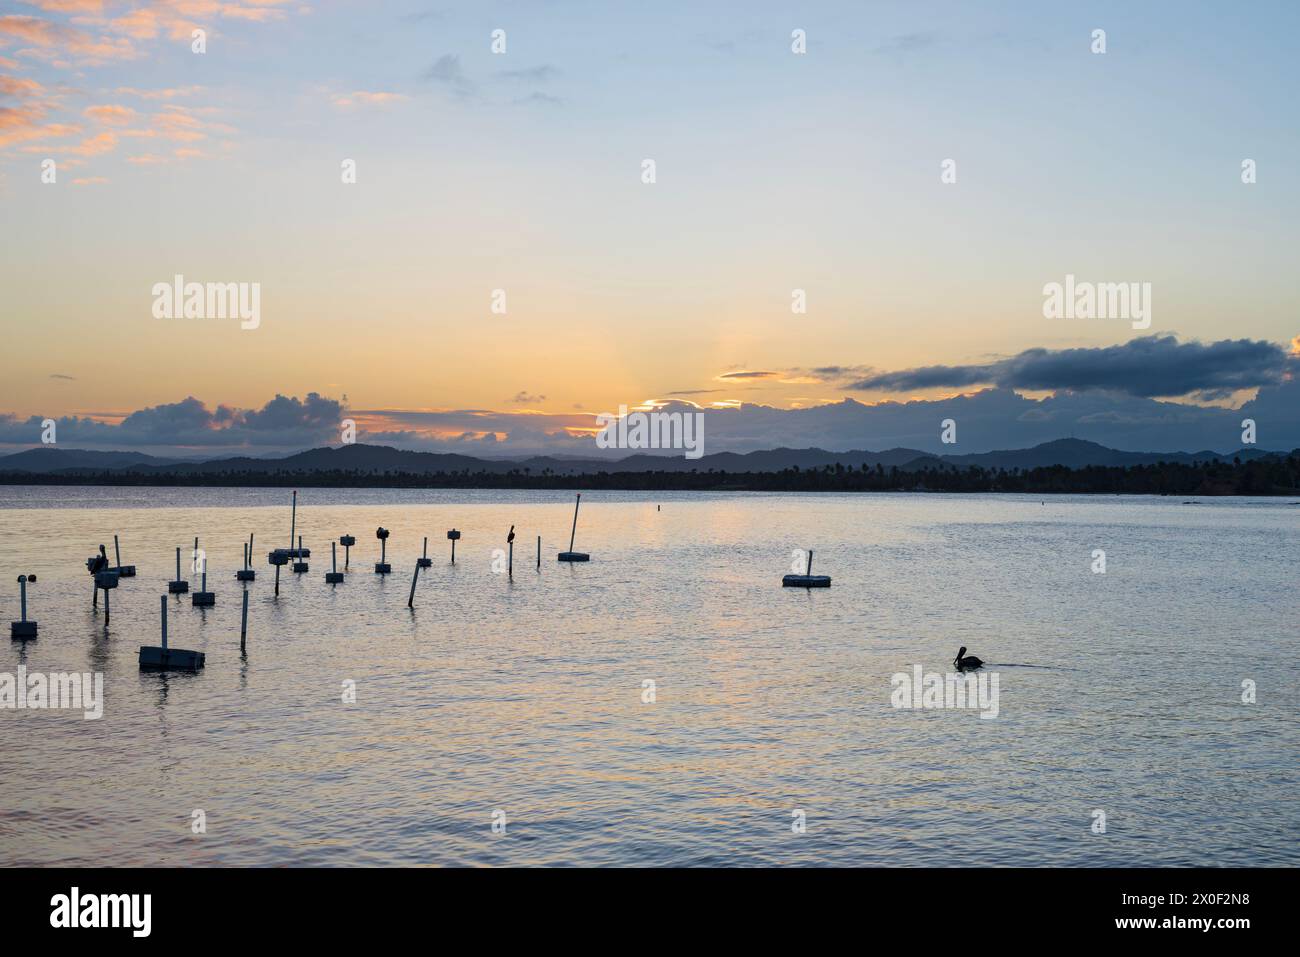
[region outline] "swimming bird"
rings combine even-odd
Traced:
[[[965,656],[966,646],[961,646],[954,661],[954,666],[960,671],[970,669],[977,669],[982,667],[984,663],[981,659],[975,656]]]
[[[514,525],[512,525],[508,534],[507,539],[508,544],[512,543],[515,537]]]

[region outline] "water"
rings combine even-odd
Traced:
[[[573,499],[562,493],[304,489],[298,524],[312,555],[307,576],[284,573],[278,602],[265,552],[289,543],[287,490],[0,488],[0,618],[17,618],[16,574],[37,573],[29,598],[41,638],[0,644],[0,671],[103,671],[106,707],[98,722],[69,711],[0,711],[0,862],[7,864],[206,865],[841,865],[1297,865],[1297,739],[1300,506],[1283,500],[1244,500],[920,495],[585,494],[576,542],[592,563],[566,566],[553,556],[567,546]],[[943,673],[962,644],[999,675],[999,712],[893,709],[890,676],[916,665]],[[200,536],[217,605],[195,610],[186,595],[171,600],[170,642],[208,653],[199,675],[139,673],[136,648],[158,642],[159,597],[173,573],[174,549]],[[116,531],[139,574],[113,593],[111,626],[93,612],[84,559]],[[232,579],[249,531],[258,545],[247,658],[238,651],[240,587]],[[793,548],[814,547],[814,571],[835,577],[829,591],[781,589]],[[325,586],[330,540],[346,532],[358,537],[345,585]],[[491,567],[511,523],[517,532],[513,583]],[[405,608],[415,558],[427,533],[434,562]],[[390,578],[373,575],[378,524],[389,528]],[[1242,680],[1257,682],[1258,703],[1242,704]],[[450,567],[446,528],[464,530]],[[1091,572],[1095,548],[1106,550],[1107,573]],[[1106,812],[1106,834],[1091,833],[1094,810]],[[207,833],[191,833],[194,810],[205,812]],[[355,681],[356,704],[342,703],[343,681]],[[792,832],[795,809],[806,814],[806,834]],[[656,682],[656,702],[642,702],[645,680]],[[492,833],[495,811],[505,812],[506,833]],[[535,567],[536,534],[544,536],[541,574]]]

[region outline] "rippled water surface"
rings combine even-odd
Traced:
[[[284,490],[0,488],[0,618],[18,617],[16,574],[37,573],[29,598],[40,639],[0,644],[0,672],[103,671],[106,703],[101,721],[65,711],[0,710],[0,862],[7,864],[1161,865],[1300,864],[1297,739],[1300,505],[1284,501],[922,495],[584,494],[577,544],[593,561],[571,567],[554,559],[569,537],[573,497],[561,493],[304,489],[297,522],[312,555],[307,575],[285,574],[277,601],[265,552],[289,541],[288,493]],[[914,667],[944,674],[960,644],[986,660],[999,680],[999,712],[894,709],[890,676]],[[173,574],[174,548],[200,536],[217,605],[196,610],[186,595],[171,599],[170,642],[207,653],[207,669],[195,675],[140,673],[135,652],[159,639],[159,598]],[[84,559],[116,532],[139,574],[114,591],[110,626],[93,609]],[[241,540],[254,532],[258,549],[247,655],[239,654]],[[829,591],[782,589],[795,548],[814,548],[814,571],[834,576]],[[358,538],[345,584],[325,586],[330,541],[347,532]],[[513,581],[492,569],[510,524],[517,532]],[[375,576],[377,525],[388,527],[392,577]],[[434,560],[406,608],[412,573],[425,534]],[[450,566],[446,529],[464,531]],[[1256,682],[1258,702],[1242,703],[1242,681]],[[1106,550],[1106,574],[1092,572],[1094,549]],[[206,813],[207,833],[191,833],[194,810]],[[1106,834],[1091,833],[1095,810],[1106,812]],[[355,682],[356,704],[342,702],[343,682]],[[796,809],[806,814],[806,834],[791,829]]]

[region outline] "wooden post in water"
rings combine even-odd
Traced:
[[[408,598],[408,608],[413,608],[413,601],[416,585],[418,578],[420,567],[417,561],[413,574],[410,592]]]
[[[537,538],[537,570],[540,571],[541,563],[541,538],[540,534]]]
[[[167,635],[167,626],[168,620],[167,601],[166,596],[160,596],[161,618],[161,647],[165,652],[168,646]]]
[[[246,644],[247,622],[248,612],[249,594],[246,589],[243,594],[241,620],[241,631],[240,646],[241,654],[245,652]]]

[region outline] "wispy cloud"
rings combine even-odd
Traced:
[[[379,107],[386,106],[403,101],[408,98],[403,94],[389,91],[355,91],[350,93],[335,95],[332,100],[334,106],[341,109],[348,109],[362,107]]]
[[[458,56],[450,54],[443,54],[422,75],[423,79],[448,87],[462,94],[473,92],[474,84],[465,73]]]

